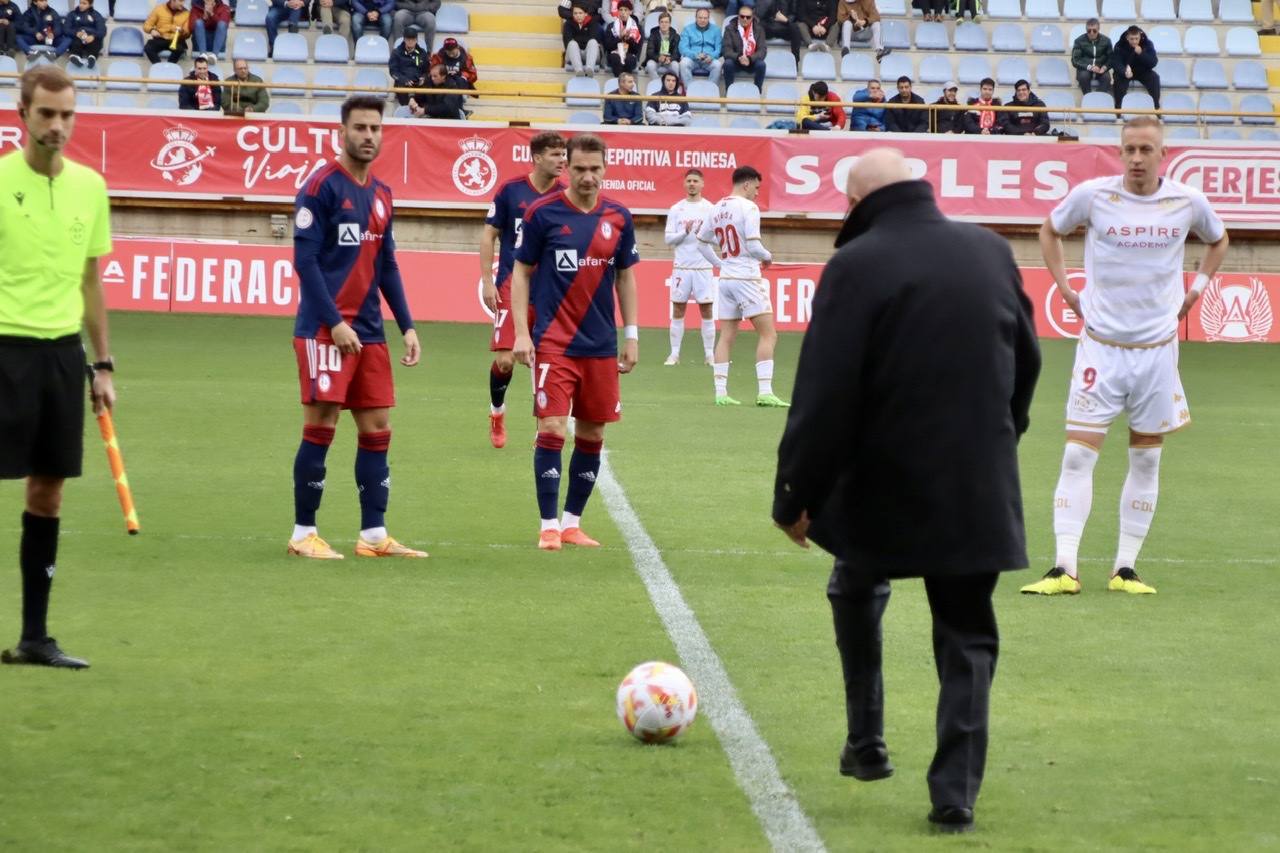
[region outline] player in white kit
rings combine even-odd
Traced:
[[[1085,321],[1077,347],[1066,411],[1066,447],[1054,501],[1055,565],[1041,580],[1023,587],[1022,593],[1051,595],[1079,593],[1077,558],[1080,539],[1091,508],[1093,470],[1109,425],[1121,413],[1128,415],[1130,468],[1121,493],[1119,546],[1107,589],[1136,594],[1156,593],[1134,571],[1136,559],[1151,524],[1157,500],[1159,463],[1164,436],[1190,423],[1190,412],[1178,371],[1178,326],[1218,269],[1229,246],[1225,227],[1201,191],[1158,176],[1165,153],[1162,126],[1152,117],[1140,117],[1125,123],[1120,143],[1125,175],[1093,179],[1080,184],[1057,206],[1039,232],[1045,261],[1064,299]],[[1061,238],[1085,223],[1085,290],[1076,294],[1067,283]],[[1191,231],[1208,245],[1191,289],[1184,293],[1184,247]]]
[[[688,301],[692,298],[699,306],[705,364],[712,364],[715,339],[715,324],[712,311],[715,292],[712,266],[699,251],[698,232],[702,222],[713,212],[713,205],[702,196],[704,181],[702,171],[690,168],[683,177],[687,197],[671,207],[666,221],[665,243],[674,248],[674,262],[670,285],[672,308],[670,324],[670,354],[663,364],[670,366],[678,365],[685,327],[684,320]]]
[[[713,365],[716,406],[741,405],[727,394],[731,351],[741,319],[749,320],[757,333],[756,372],[758,383],[757,406],[788,407],[789,403],[778,398],[772,390],[773,355],[777,339],[767,281],[763,278],[761,270],[772,262],[772,257],[761,241],[759,208],[754,202],[762,180],[760,173],[751,166],[740,166],[733,173],[732,193],[719,201],[698,232],[699,246],[704,258],[720,267],[718,314],[722,322]]]

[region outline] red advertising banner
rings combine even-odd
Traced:
[[[290,246],[142,239],[116,239],[115,252],[100,263],[109,309],[193,313],[275,316],[288,316],[295,313],[299,292]],[[1273,329],[1273,304],[1280,299],[1280,275],[1236,273],[1216,276],[1184,325],[1184,338],[1197,341],[1280,342],[1280,329]],[[484,323],[492,318],[483,304],[477,256],[472,253],[399,250],[397,255],[413,317],[422,321]],[[822,265],[776,263],[765,272],[771,286],[777,328],[786,331],[802,331],[808,326],[812,301],[822,270]],[[1076,337],[1081,321],[1063,302],[1046,268],[1021,268],[1025,287],[1035,307],[1038,334],[1048,338]],[[636,268],[641,326],[666,328],[669,316],[670,260],[642,260]],[[1083,273],[1070,271],[1076,287],[1082,286]]]
[[[1081,180],[1121,171],[1114,145],[956,136],[829,134],[631,128],[599,131],[610,145],[605,192],[636,212],[662,213],[683,196],[681,178],[690,167],[703,170],[711,199],[728,193],[732,171],[749,163],[766,176],[757,202],[766,213],[839,218],[845,210],[845,175],[862,151],[887,143],[903,149],[918,176],[932,183],[945,214],[988,222],[1038,223]],[[132,113],[86,110],[80,112],[68,154],[104,173],[112,195],[152,197],[243,198],[290,202],[309,175],[339,153],[338,124],[332,119],[242,119],[184,113]],[[385,124],[383,149],[374,170],[402,206],[484,208],[501,180],[525,174],[530,168],[529,139],[541,129],[479,123],[431,122],[389,119]],[[1171,147],[1166,174],[1204,190],[1227,222],[1237,227],[1280,228],[1280,144],[1206,141],[1191,147]],[[0,152],[22,145],[23,128],[13,107],[0,107]],[[559,128],[567,133],[581,132],[581,125]]]

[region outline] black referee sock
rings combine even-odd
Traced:
[[[47,612],[56,560],[59,530],[59,519],[34,515],[25,511],[22,516],[22,534],[20,548],[20,562],[23,585],[23,640],[43,640],[47,635]]]

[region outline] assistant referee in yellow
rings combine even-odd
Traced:
[[[74,128],[76,103],[72,79],[57,66],[46,65],[26,71],[20,80],[19,114],[27,130],[23,149],[0,157],[0,479],[26,479],[20,554],[23,598],[21,639],[15,648],[0,652],[0,662],[82,669],[89,663],[65,654],[48,634],[46,619],[56,561],[64,479],[82,474],[86,352],[80,336],[83,326],[94,352],[91,395],[95,411],[114,406],[113,371],[104,298],[96,259],[111,252],[109,206],[104,179],[94,170],[62,156]]]

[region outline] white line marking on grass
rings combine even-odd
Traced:
[[[773,848],[780,851],[826,851],[822,840],[781,775],[770,750],[738,696],[721,661],[664,562],[659,551],[630,504],[609,463],[607,450],[602,459],[598,481],[608,512],[625,538],[637,571],[669,636],[673,641],[684,669],[698,688],[706,715],[726,754],[737,779]]]

